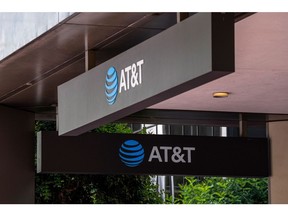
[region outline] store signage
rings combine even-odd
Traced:
[[[114,121],[184,92],[228,74],[234,71],[234,18],[233,14],[225,13],[200,13],[194,15],[149,39],[71,80],[59,86],[58,93],[59,135],[78,135],[104,124]]]
[[[134,88],[135,87],[142,84],[142,65],[144,64],[144,60],[143,59],[141,60],[128,66],[124,68],[126,69],[121,69],[120,78],[120,83],[118,83],[118,75],[117,71],[114,67],[110,67],[107,72],[105,83],[105,93],[108,105],[113,105],[116,101],[118,94],[119,92],[119,94]]]
[[[269,147],[267,139],[263,138],[241,138],[185,136],[165,135],[114,134],[99,134],[90,132],[76,137],[62,136],[58,136],[57,132],[40,132],[37,136],[38,151],[37,156],[38,160],[37,165],[38,172],[49,173],[74,173],[109,174],[182,175],[207,176],[219,176],[260,177],[269,176]]]
[[[129,66],[124,69],[121,70],[120,85],[119,89],[119,93],[123,92],[121,91],[126,91],[135,87],[142,84],[142,65],[144,64],[144,60],[143,59],[141,60],[136,62]]]
[[[116,69],[114,67],[110,67],[108,71],[107,72],[105,86],[105,91],[107,102],[110,105],[114,104],[116,100],[118,93],[118,77]]]

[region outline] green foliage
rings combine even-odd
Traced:
[[[128,203],[162,203],[161,198],[157,191],[157,186],[153,185],[150,180],[150,176],[118,175],[77,175],[55,174],[36,174],[36,203],[49,203],[53,204],[60,203],[64,204],[69,203],[73,204],[80,203],[86,204],[93,203],[112,203],[114,204],[119,203],[123,204]],[[102,133],[130,133],[133,131],[125,124],[110,124],[93,130],[93,132]],[[55,130],[55,122],[48,122],[38,121],[35,125],[35,131],[44,131]]]
[[[35,132],[44,131],[55,131],[56,129],[56,125],[55,121],[36,121],[35,124]]]
[[[36,179],[36,203],[47,204],[53,204],[60,203],[58,204],[73,203],[91,203],[90,195],[94,192],[93,176],[83,175],[74,175],[52,174],[37,174]]]
[[[67,203],[76,204],[103,204],[107,203],[116,204],[124,204],[129,203],[133,204],[140,203],[162,203],[159,194],[158,196],[156,186],[151,184],[149,177],[145,176],[111,175],[112,176],[102,175],[74,175],[52,174],[38,174],[36,180],[36,203],[67,204]]]
[[[175,199],[175,203],[192,204],[263,204],[268,203],[268,182],[267,178],[230,178],[210,177],[202,178],[190,177],[186,177],[187,183],[183,185],[179,185],[180,189],[179,197]]]
[[[127,125],[128,124],[118,123],[110,123],[112,124],[108,124],[104,126],[102,126],[93,130],[93,132],[102,133],[132,133],[131,127],[130,129]]]
[[[160,197],[157,193],[157,187],[151,184],[150,178],[147,178],[147,176],[112,175],[110,176],[99,176],[98,183],[102,183],[97,186],[98,191],[92,196],[95,203],[106,203],[119,204],[117,203],[123,204],[127,203],[136,204],[147,204],[145,203],[154,204],[160,203],[162,202]]]

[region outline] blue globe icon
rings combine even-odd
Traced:
[[[109,105],[115,104],[118,93],[118,78],[116,69],[114,67],[110,67],[107,72],[105,84],[105,91],[106,99]]]
[[[138,141],[134,140],[128,140],[124,142],[119,149],[119,156],[121,160],[126,166],[131,167],[135,167],[139,165],[143,162],[144,156],[144,150],[142,146]]]

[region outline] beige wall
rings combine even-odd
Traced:
[[[35,182],[34,177],[35,173],[34,162],[34,114],[0,106],[0,204],[19,204],[34,203],[34,194]]]
[[[272,122],[268,123],[268,127],[271,144],[271,161],[272,175],[270,179],[270,202],[273,204],[278,204],[283,203],[288,204],[288,121],[280,121],[276,122]]]

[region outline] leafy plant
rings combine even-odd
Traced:
[[[180,191],[179,197],[175,198],[175,203],[192,204],[263,204],[268,203],[268,185],[267,178],[231,178],[209,177],[202,178],[190,177],[186,177],[186,184],[182,185],[179,185]]]

